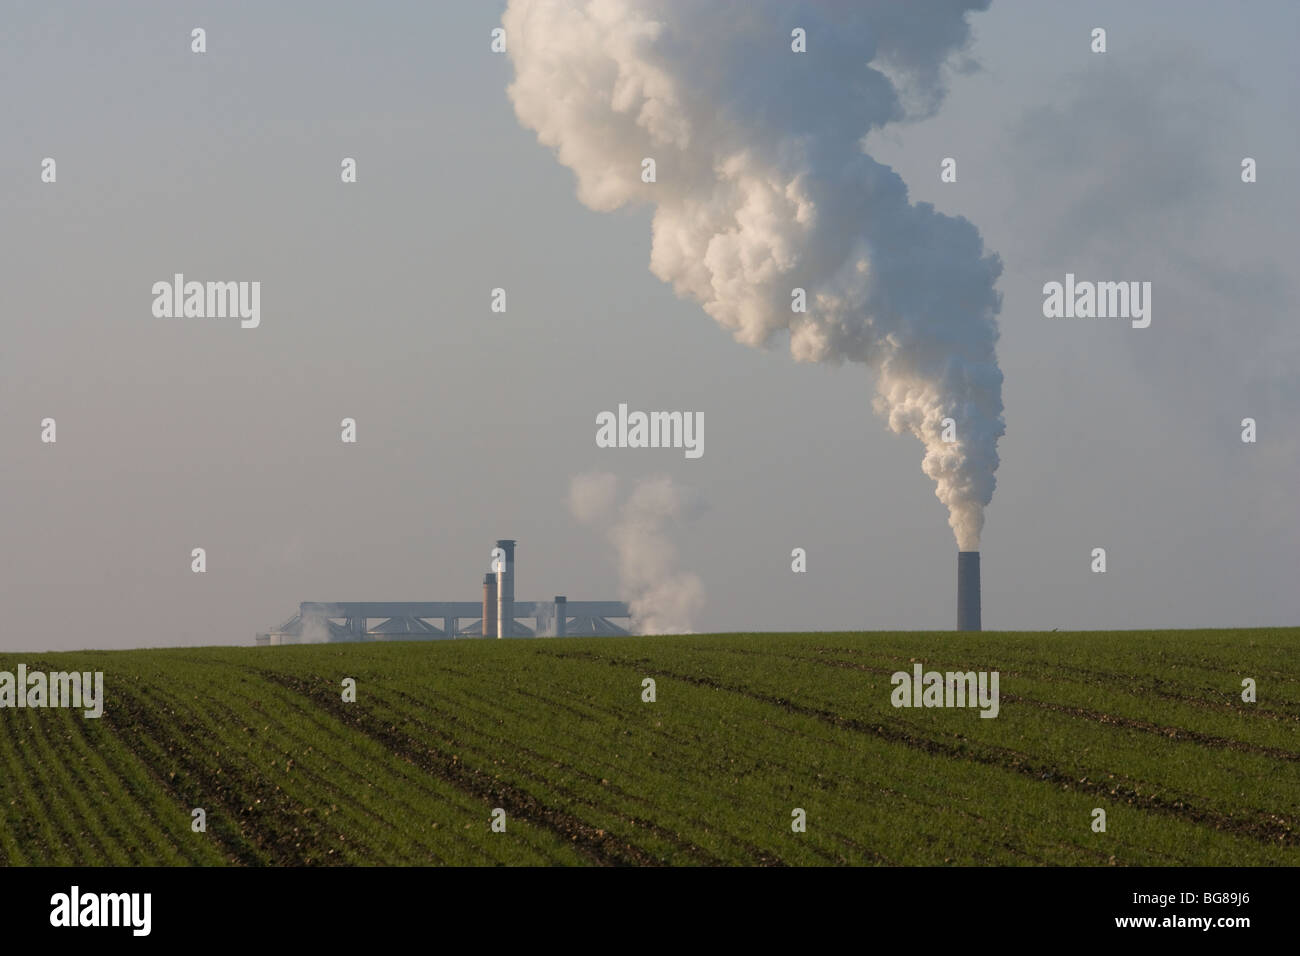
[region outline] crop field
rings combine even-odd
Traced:
[[[1300,865],[1300,628],[1231,631],[1032,633],[841,633],[459,641],[0,655],[0,670],[103,671],[105,702],[99,720],[70,709],[0,709],[0,862],[11,864],[314,865],[620,864],[631,865]],[[999,672],[1001,705],[994,720],[974,708],[895,708],[890,675],[919,663],[927,670]],[[1257,682],[1257,702],[1242,702],[1243,679]],[[356,680],[356,701],[343,701],[344,679]],[[194,808],[206,812],[206,831],[191,828]],[[792,828],[796,807],[807,816],[803,833]],[[1105,810],[1105,832],[1093,830],[1096,808]],[[504,831],[491,825],[495,809],[504,810]]]

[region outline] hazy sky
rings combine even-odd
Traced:
[[[680,566],[705,586],[698,630],[952,628],[955,618],[955,542],[914,438],[891,434],[871,409],[874,381],[864,367],[795,364],[785,344],[749,349],[649,272],[650,208],[596,214],[577,201],[573,175],[519,123],[505,92],[513,65],[488,49],[503,3],[8,3],[0,32],[0,281],[0,597],[0,650],[248,643],[310,600],[476,600],[496,537],[518,539],[518,599],[619,597],[612,545],[568,512],[572,477],[607,470],[625,483],[666,474],[702,503],[672,535]],[[1297,5],[1289,2],[996,2],[970,19],[973,37],[935,117],[871,134],[868,148],[907,180],[913,199],[970,219],[1003,262],[999,349],[1007,430],[982,542],[985,629],[1243,626],[1300,623],[1300,322],[1293,257],[1300,246]],[[1070,272],[1082,279],[1152,281],[1152,323],[1044,319],[1042,286]],[[241,330],[237,319],[155,319],[151,286],[179,271],[191,279],[261,281],[261,327]],[[706,452],[596,448],[595,416],[619,405],[704,412]],[[358,159],[358,183],[340,183],[342,157]],[[957,158],[958,182],[940,183],[939,160]],[[1094,26],[1108,30],[1108,53],[1089,52]],[[808,574],[790,572],[793,547],[807,549]],[[189,52],[193,27],[206,28],[208,53]],[[491,288],[507,289],[507,313],[489,311]],[[1107,574],[1090,572],[1092,548],[1107,548]],[[1244,156],[1258,160],[1258,183],[1240,182]],[[358,443],[340,442],[342,418],[357,419]],[[40,442],[43,418],[57,419],[57,444]],[[207,549],[207,573],[190,572],[193,547]],[[1258,443],[1239,440],[1246,416],[1258,420]],[[57,183],[41,183],[42,158],[57,160]]]

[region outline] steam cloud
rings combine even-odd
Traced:
[[[326,643],[332,640],[328,624],[324,618],[309,617],[303,620],[298,643]]]
[[[677,570],[677,551],[667,535],[672,525],[690,516],[700,503],[666,477],[649,478],[638,483],[621,507],[617,506],[617,479],[613,474],[597,473],[574,477],[570,487],[570,509],[577,520],[602,531],[615,548],[618,558],[621,597],[627,600],[634,623],[641,633],[690,633],[694,619],[704,605],[704,587],[697,574]]]
[[[871,129],[934,112],[942,98],[941,67],[969,41],[968,11],[986,9],[989,0],[947,0],[918,4],[883,0],[511,0],[503,19],[516,75],[508,90],[518,118],[576,174],[580,201],[601,212],[644,201],[654,204],[651,272],[697,303],[741,343],[762,347],[784,330],[796,361],[864,363],[878,374],[875,407],[895,433],[910,432],[924,444],[923,471],[935,481],[961,550],[976,550],[998,463],[997,440],[1004,433],[1001,374],[996,359],[999,263],[970,221],[937,213],[929,203],[910,204],[902,178],[864,153],[860,141]],[[791,30],[805,29],[808,53],[791,52]],[[657,182],[641,182],[643,157],[655,158]],[[792,289],[807,291],[807,313],[792,312]],[[944,417],[956,422],[956,442],[942,442]]]

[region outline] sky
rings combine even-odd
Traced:
[[[0,276],[6,296],[0,315],[0,651],[250,643],[308,601],[477,600],[496,538],[516,538],[518,600],[622,598],[617,546],[568,508],[575,476],[610,472],[625,490],[664,475],[694,503],[666,530],[675,570],[703,584],[694,631],[952,629],[957,548],[915,438],[892,433],[872,408],[875,381],[869,368],[796,363],[785,340],[749,348],[650,271],[651,206],[596,213],[579,201],[574,174],[519,121],[506,91],[515,68],[489,45],[505,3],[9,3],[0,37]],[[1293,251],[1300,247],[1299,81],[1292,50],[1300,9],[1290,2],[995,2],[969,17],[971,43],[944,68],[945,96],[931,116],[870,131],[864,146],[905,180],[912,200],[969,220],[1002,263],[998,348],[1006,429],[981,544],[985,630],[1293,626],[1300,615],[1300,336]],[[1152,282],[1152,324],[1044,318],[1042,285],[1065,277]],[[151,286],[179,271],[194,280],[261,281],[261,321],[155,318]],[[596,415],[618,408],[698,411],[706,422],[704,452],[596,447]],[[357,159],[357,183],[340,182],[342,158]],[[942,158],[957,159],[957,182],[940,182]],[[1241,182],[1242,157],[1257,160],[1258,182]],[[207,53],[190,52],[192,28],[206,29]],[[1242,418],[1257,419],[1258,441],[1241,442]],[[339,440],[343,417],[356,419],[356,444]],[[806,549],[807,573],[791,572],[791,549]],[[1089,49],[1097,26],[1107,29],[1107,53]],[[41,182],[43,158],[56,159],[57,182]],[[489,309],[496,287],[507,289],[507,312]],[[44,418],[56,419],[57,442],[41,442]],[[207,571],[191,571],[193,548],[206,549]],[[1106,548],[1107,572],[1091,571],[1096,547]]]

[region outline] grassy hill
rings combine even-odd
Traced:
[[[1300,628],[1267,630],[1053,634],[860,633],[471,641],[0,655],[0,670],[103,670],[106,704],[98,721],[69,710],[0,709],[0,862],[83,864],[1106,864],[1300,865]],[[895,709],[889,675],[920,661],[927,670],[1000,671],[1000,714],[984,720],[976,709]],[[1241,681],[1257,680],[1258,703],[1241,702]],[[207,832],[191,832],[191,809],[206,809]],[[489,817],[496,807],[506,810],[506,832],[493,832]],[[791,832],[792,809],[806,810],[807,832]],[[344,678],[357,680],[356,703],[340,699]],[[1107,832],[1092,832],[1092,810],[1106,810]],[[656,702],[642,702],[642,680],[656,680]]]

